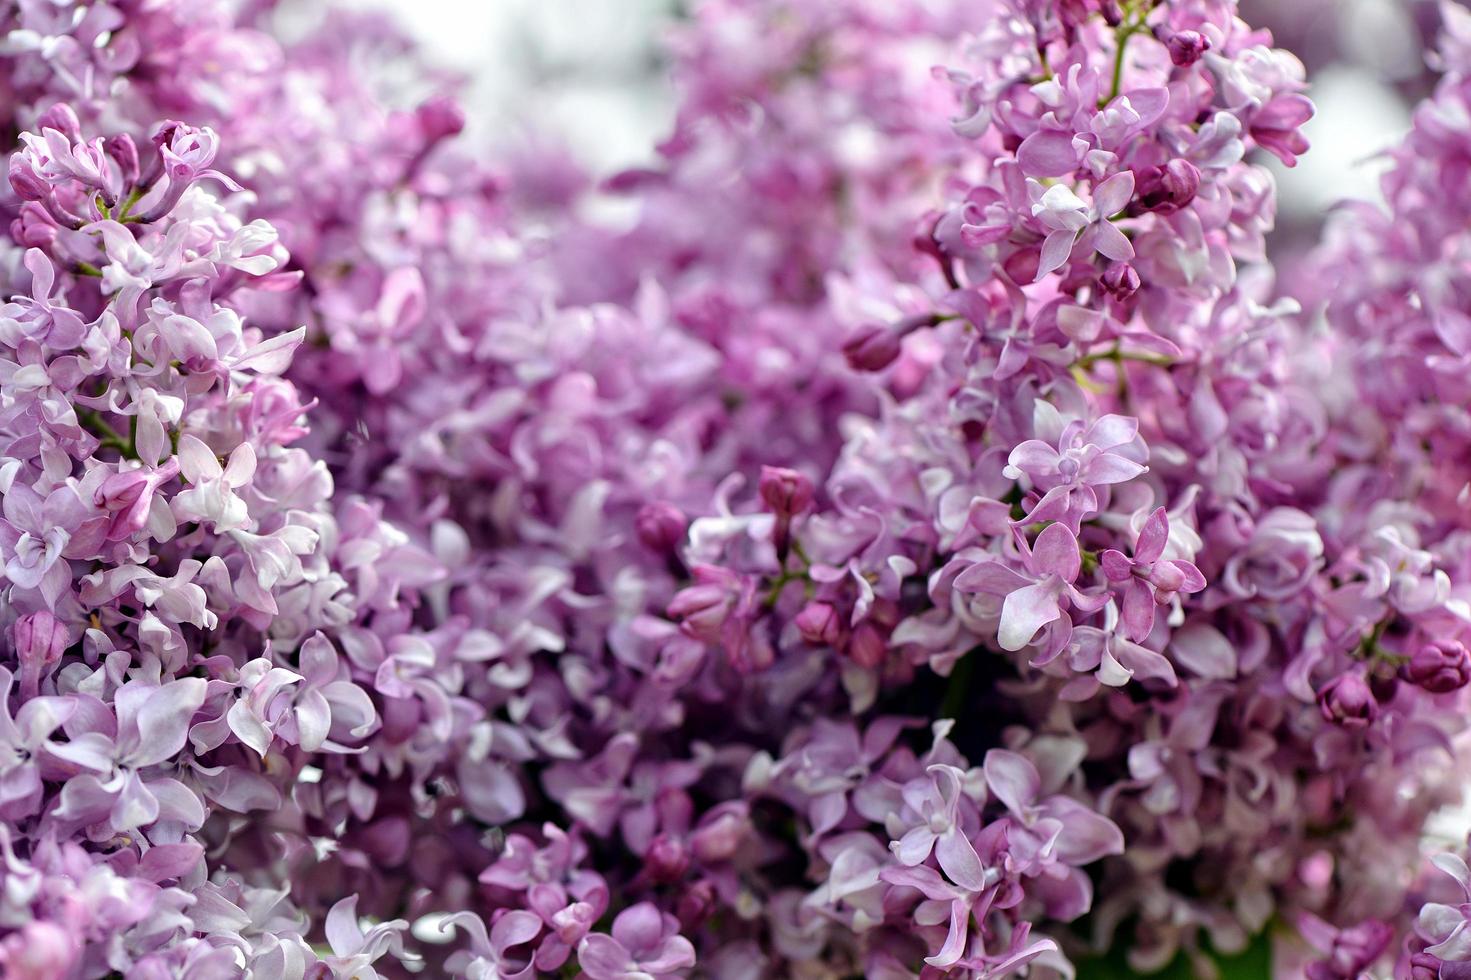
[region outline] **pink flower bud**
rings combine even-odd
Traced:
[[[874,372],[882,370],[897,360],[902,351],[902,340],[897,331],[879,323],[861,328],[859,332],[843,346],[843,352],[849,364],[854,370]]]
[[[751,822],[744,803],[720,804],[709,812],[690,836],[690,848],[694,856],[704,864],[713,864],[727,861],[734,857],[751,831]]]
[[[1130,298],[1140,288],[1141,280],[1133,266],[1125,262],[1112,262],[1105,270],[1101,278],[1104,290],[1120,301]]]
[[[1471,654],[1463,644],[1455,640],[1439,640],[1423,644],[1401,670],[1405,680],[1433,693],[1446,693],[1464,687],[1471,679]]]
[[[651,550],[660,554],[670,554],[684,541],[689,521],[680,509],[667,502],[653,502],[643,505],[635,519],[635,527],[640,541]]]
[[[1145,211],[1153,211],[1163,214],[1174,213],[1189,205],[1198,193],[1201,177],[1198,167],[1186,160],[1177,158],[1170,161],[1163,167],[1145,167],[1136,174],[1137,199],[1139,208]]]
[[[762,500],[771,511],[779,516],[790,517],[807,510],[812,504],[814,496],[813,482],[805,475],[792,469],[764,466],[760,474],[759,492]]]
[[[79,143],[83,141],[80,122],[75,112],[67,103],[56,103],[38,116],[36,124],[38,130],[52,129],[61,132],[71,143]]]
[[[22,246],[40,248],[48,251],[54,243],[60,227],[53,218],[37,203],[28,201],[21,206],[19,216],[11,223],[10,230],[13,238]]]
[[[709,880],[701,880],[690,886],[680,897],[677,908],[677,915],[685,930],[695,929],[706,921],[717,905],[717,894],[714,886]]]
[[[679,621],[683,632],[696,639],[712,643],[721,641],[723,627],[733,612],[742,592],[739,577],[724,569],[703,566],[693,569],[696,583],[677,592],[665,610],[671,618]]]
[[[823,646],[834,646],[839,640],[842,633],[842,623],[837,611],[829,602],[810,602],[795,616],[795,622],[804,640],[814,645]]]
[[[4,966],[4,974],[7,980],[49,980],[70,975],[78,954],[79,940],[60,926],[50,922],[37,921],[28,923],[19,931],[8,936],[0,945],[0,965]]]
[[[68,629],[51,612],[43,610],[20,617],[12,627],[12,639],[19,663],[22,691],[32,697],[38,689],[40,682],[48,676],[59,661],[67,645]]]
[[[1184,30],[1174,34],[1165,42],[1173,64],[1179,67],[1187,67],[1196,63],[1211,46],[1210,42],[1205,36],[1194,30]]]
[[[117,164],[125,184],[131,185],[137,182],[140,174],[140,165],[137,147],[130,135],[123,133],[106,139],[104,143],[105,152]]]
[[[689,865],[689,852],[683,841],[677,837],[667,834],[660,834],[653,839],[644,855],[644,866],[651,878],[658,883],[667,883],[678,880],[683,876]]]
[[[23,153],[15,153],[10,156],[8,172],[10,184],[18,197],[25,201],[42,201],[50,194],[50,186],[37,172]]]
[[[1319,692],[1319,707],[1324,720],[1351,729],[1366,728],[1377,716],[1379,708],[1372,691],[1361,672],[1352,669],[1325,685]]]
[[[433,145],[441,140],[458,134],[464,129],[465,117],[463,110],[453,98],[443,95],[432,97],[419,105],[415,111],[415,118],[426,145]]]

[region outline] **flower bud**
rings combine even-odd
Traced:
[[[1351,729],[1365,728],[1377,717],[1378,705],[1370,688],[1361,672],[1350,670],[1325,685],[1319,692],[1319,707],[1324,720]]]
[[[59,661],[67,645],[67,628],[51,612],[43,610],[20,617],[12,627],[12,639],[19,663],[22,692],[28,696],[34,696],[41,680],[48,676]]]
[[[1198,193],[1201,175],[1197,167],[1186,160],[1177,158],[1170,161],[1163,167],[1154,166],[1143,168],[1136,175],[1138,192],[1137,199],[1139,208],[1145,211],[1153,211],[1163,214],[1171,214],[1189,205]]]
[[[751,829],[751,822],[744,803],[720,804],[706,815],[690,836],[690,848],[695,858],[707,865],[728,861],[735,856],[748,836]]]
[[[1471,679],[1471,654],[1463,644],[1455,640],[1438,640],[1423,644],[1402,669],[1402,675],[1406,681],[1433,693],[1446,693],[1464,687]]]
[[[38,175],[26,155],[22,153],[15,153],[10,156],[8,174],[10,183],[17,196],[25,201],[42,201],[50,194],[50,185]]]
[[[902,349],[902,340],[897,331],[881,324],[873,324],[860,329],[856,335],[844,344],[843,352],[849,364],[854,370],[876,372],[888,367],[900,356]]]
[[[575,901],[552,914],[549,923],[558,938],[569,945],[575,946],[590,930],[598,918],[597,908],[591,903],[584,901]],[[533,886],[533,892],[539,889],[551,889],[555,886],[542,884]]]
[[[80,941],[56,923],[34,920],[0,942],[0,964],[4,965],[6,977],[10,980],[47,980],[70,975],[80,952]]]
[[[760,477],[759,492],[762,500],[771,511],[779,516],[788,517],[799,514],[811,507],[814,497],[814,488],[811,479],[798,471],[786,468],[763,466]]]
[[[837,644],[842,632],[842,623],[836,609],[828,602],[810,602],[795,616],[795,622],[804,640],[811,644],[821,646],[831,646]]]
[[[34,202],[26,202],[21,205],[18,217],[11,222],[10,229],[12,237],[18,244],[28,248],[38,248],[49,250],[55,242],[60,227],[41,205]]]
[[[1187,67],[1196,63],[1211,46],[1210,42],[1205,36],[1194,30],[1184,30],[1173,34],[1165,43],[1173,64],[1179,67]]]
[[[442,140],[456,135],[463,131],[465,124],[465,114],[456,101],[449,96],[440,95],[429,98],[415,109],[414,116],[426,145],[432,145]]]
[[[1416,952],[1410,957],[1408,979],[1413,980],[1437,980],[1441,975],[1440,968],[1442,961],[1432,954],[1424,952]]]
[[[660,554],[670,554],[684,541],[689,521],[680,509],[666,502],[651,502],[641,507],[635,519],[635,528],[640,541],[651,550]]]
[[[650,877],[657,883],[667,883],[678,880],[683,876],[689,865],[689,853],[684,843],[678,837],[661,833],[652,840],[644,856],[644,866]]]
[[[71,107],[64,103],[55,103],[37,118],[36,125],[37,130],[52,129],[61,132],[72,143],[79,143],[83,141],[79,118]]]
[[[1123,301],[1133,296],[1141,286],[1141,280],[1136,270],[1128,262],[1112,262],[1104,271],[1100,281],[1104,290],[1117,300]]]
[[[137,147],[130,135],[124,133],[107,138],[104,143],[104,149],[108,156],[117,164],[125,185],[134,185],[140,176],[140,165]]]
[[[717,894],[713,884],[708,880],[703,879],[691,885],[680,897],[677,907],[677,915],[683,927],[687,930],[696,929],[706,921],[717,906]]]
[[[702,566],[694,569],[696,583],[678,591],[665,609],[670,618],[679,621],[682,631],[692,638],[712,643],[721,641],[723,628],[732,614],[739,599],[741,590],[739,577],[725,569]]]

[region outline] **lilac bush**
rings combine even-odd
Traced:
[[[379,17],[328,9],[303,38],[279,30],[272,2],[16,0],[0,6],[0,84],[12,129],[0,259],[0,512],[0,970],[6,978],[718,977],[1057,978],[1185,964],[1204,977],[1255,942],[1271,942],[1278,977],[1467,976],[1466,864],[1452,852],[1425,864],[1430,816],[1460,796],[1471,634],[1464,299],[1471,20],[1450,5],[1435,67],[1445,74],[1384,185],[1390,208],[1345,207],[1328,229],[1307,282],[1276,282],[1267,243],[1276,205],[1266,155],[1294,164],[1312,111],[1302,65],[1222,0],[701,0],[668,41],[680,110],[647,168],[591,175],[551,140],[495,152],[466,141],[458,85]],[[587,203],[613,195],[635,216],[622,227],[589,220]]]

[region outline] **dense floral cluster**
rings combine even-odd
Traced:
[[[1385,184],[1392,210],[1345,209],[1319,254],[1317,286],[1274,282],[1265,244],[1276,204],[1263,153],[1294,164],[1311,111],[1301,64],[1217,0],[701,0],[670,42],[680,113],[651,166],[594,179],[548,142],[490,156],[465,142],[454,86],[380,18],[337,12],[288,42],[269,1],[0,1],[0,83],[14,140],[1,205],[0,409],[0,974],[13,979],[451,976],[471,978],[1073,977],[1079,960],[1113,949],[1138,970],[1238,951],[1270,931],[1283,978],[1461,977],[1471,961],[1471,875],[1453,854],[1420,879],[1426,819],[1461,792],[1456,765],[1471,672],[1467,268],[1471,195],[1471,23],[1452,7],[1438,65],[1447,74]],[[586,216],[609,196],[635,216],[619,228]]]

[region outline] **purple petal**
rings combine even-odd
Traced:
[[[1040,775],[1030,760],[1020,754],[1006,750],[994,749],[987,752],[983,765],[984,773],[988,788],[1007,808],[1011,813],[1020,819],[1025,819],[1040,791]]]
[[[1143,563],[1152,564],[1161,558],[1168,540],[1168,518],[1164,507],[1159,507],[1149,517],[1141,529],[1134,551],[1136,560]]]
[[[1094,205],[1097,216],[1101,219],[1106,219],[1124,210],[1132,198],[1135,190],[1135,178],[1133,172],[1126,170],[1114,175],[1098,185],[1094,192]],[[1129,254],[1132,256],[1132,247]]]
[[[1017,651],[1028,645],[1042,627],[1062,616],[1058,601],[1058,584],[1054,581],[1039,583],[1010,593],[1004,601],[998,632],[998,641],[1001,647],[1008,651]]]
[[[1069,528],[1060,523],[1052,523],[1040,532],[1033,546],[1031,565],[1033,572],[1039,575],[1055,574],[1067,582],[1073,581],[1080,571],[1081,561],[1077,539]]]
[[[1058,130],[1039,130],[1023,141],[1017,151],[1017,158],[1023,172],[1032,177],[1058,177],[1072,172],[1079,164],[1079,155],[1074,143],[1074,134]]]
[[[1049,234],[1045,240],[1041,251],[1040,262],[1035,281],[1039,281],[1066,264],[1070,257],[1079,233],[1068,230],[1058,230]]]

